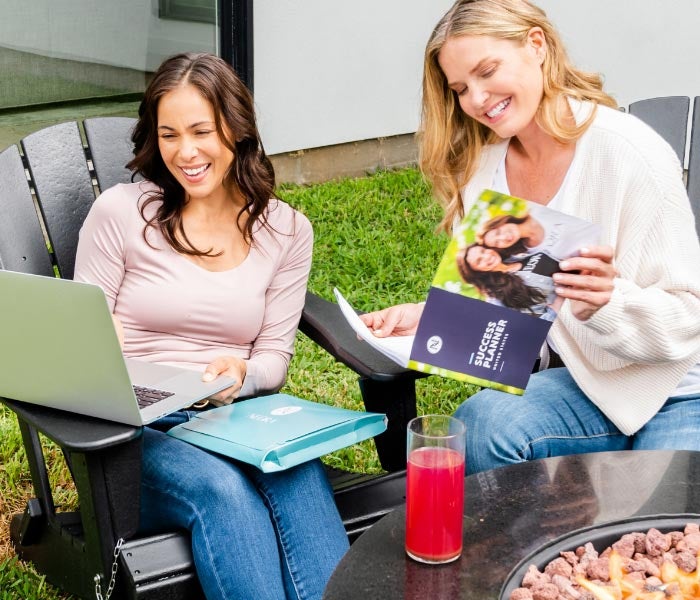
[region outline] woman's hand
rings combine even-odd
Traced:
[[[382,310],[364,314],[359,316],[366,326],[373,332],[376,337],[382,337],[412,335],[416,333],[417,326],[423,311],[424,304],[418,304],[408,303],[393,306]]]
[[[218,375],[224,375],[232,378],[236,381],[234,385],[219,392],[209,397],[208,400],[215,406],[221,406],[229,404],[237,397],[240,391],[246,375],[247,367],[246,362],[241,358],[230,356],[223,356],[216,359],[206,367],[205,371],[202,377],[202,381],[213,381]]]
[[[618,274],[613,265],[613,248],[609,246],[596,246],[588,248],[582,248],[579,256],[566,259],[558,264],[563,272],[553,274],[557,295],[570,300],[571,311],[577,319],[584,321],[590,318],[596,311],[609,302],[614,288],[614,280]]]

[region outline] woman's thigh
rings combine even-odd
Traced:
[[[519,396],[489,389],[482,390],[467,400],[457,409],[455,416],[465,422],[467,429],[467,471],[471,473],[528,460],[586,452],[628,449],[632,443],[583,393],[565,368],[556,368],[533,374],[523,395]]]
[[[191,533],[193,555],[198,576],[208,599],[224,600],[228,598],[249,597],[276,599],[284,598],[284,569],[279,551],[276,534],[268,509],[255,484],[240,465],[169,436],[161,431],[146,427],[144,431],[144,448],[142,464],[141,505],[141,527],[143,532],[157,532],[183,528]]]
[[[266,474],[251,466],[206,452],[196,447],[166,435],[167,429],[190,418],[186,412],[182,411],[156,423],[156,429],[144,429],[144,449],[141,517],[144,529],[156,531],[183,527],[191,532],[197,571],[208,598],[281,598],[318,599],[334,568],[348,547],[347,535],[337,510],[332,490],[320,461],[312,461],[282,472]]]
[[[174,425],[187,421],[191,415],[186,411],[179,411],[158,421],[151,426],[144,429],[144,444],[142,464],[142,485],[143,489],[142,510],[148,513],[149,519],[144,521],[144,525],[173,526],[173,520],[192,517],[178,515],[177,510],[184,510],[185,503],[192,506],[186,510],[196,510],[199,517],[204,519],[209,512],[213,518],[218,518],[220,510],[229,515],[238,513],[243,516],[249,511],[249,519],[266,514],[264,503],[254,483],[239,464],[167,435],[166,431]],[[173,503],[169,506],[158,505],[164,496],[169,496]],[[182,503],[174,502],[181,497]]]

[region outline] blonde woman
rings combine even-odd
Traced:
[[[484,389],[462,404],[455,414],[467,424],[467,463],[469,473],[542,457],[594,451],[661,448],[700,449],[700,250],[677,156],[662,138],[636,118],[618,111],[614,99],[603,91],[601,78],[572,66],[558,34],[543,11],[527,0],[459,0],[439,21],[428,41],[424,61],[421,165],[444,209],[443,229],[451,227],[485,188],[507,193],[601,225],[602,245],[579,248],[579,255],[559,262],[560,273],[553,274],[557,294],[564,302],[547,340],[566,366],[533,374],[523,397]],[[364,315],[362,320],[381,336],[414,333],[423,305],[407,304]]]

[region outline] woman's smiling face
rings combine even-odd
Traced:
[[[544,59],[545,45],[544,37],[540,28],[532,28],[524,43],[483,35],[466,35],[449,38],[444,44],[438,55],[438,62],[446,78],[449,88],[453,90],[461,108],[467,115],[490,128],[501,138],[515,137],[532,124],[543,94],[544,79],[541,66]]]
[[[217,131],[213,105],[193,86],[185,84],[165,94],[158,103],[158,145],[164,163],[170,172],[185,190],[188,198],[209,198],[218,194],[225,194],[224,179],[234,159],[232,151],[224,144]]]
[[[517,242],[521,237],[518,225],[514,223],[505,223],[488,231],[483,236],[483,244],[491,248],[497,248],[501,249],[508,248]]]
[[[472,270],[482,272],[495,270],[502,264],[502,260],[499,254],[494,250],[477,245],[476,245],[469,248],[465,256],[465,261]]]

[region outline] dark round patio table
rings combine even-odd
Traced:
[[[514,567],[543,545],[575,530],[642,516],[675,515],[700,515],[700,452],[676,451],[626,451],[595,453],[543,459],[479,473],[465,478],[464,546],[461,559],[447,565],[431,566],[418,563],[408,558],[404,553],[405,507],[394,510],[375,524],[355,541],[332,575],[323,595],[323,600],[407,600],[430,599],[498,600],[504,582]]]

